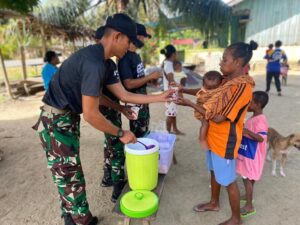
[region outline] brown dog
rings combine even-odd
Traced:
[[[299,150],[300,150],[300,133],[290,134],[289,136],[285,137],[278,133],[275,129],[270,127],[268,130],[268,141],[269,145],[268,150],[268,159],[273,161],[272,162],[272,175],[276,177],[276,162],[281,155],[280,168],[280,175],[284,177],[286,176],[283,169],[285,165],[287,160],[287,156],[289,152],[289,149],[294,146],[295,147]],[[270,158],[270,154],[269,150],[271,150],[271,156]]]

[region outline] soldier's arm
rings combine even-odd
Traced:
[[[99,103],[100,105],[108,107],[118,111],[122,111],[122,106],[119,104],[109,99],[107,96],[103,95],[104,96],[100,96],[99,99]]]
[[[161,76],[161,73],[158,71],[156,71],[147,76],[136,79],[125,79],[123,82],[126,89],[129,90],[141,87],[148,83],[149,81],[157,79]]]
[[[99,110],[99,97],[89,96],[82,95],[83,118],[95,128],[106,133],[108,133],[112,135],[117,136],[119,129],[119,128],[114,125],[103,116]]]
[[[123,102],[127,103],[127,102],[131,103],[140,104],[145,104],[157,102],[163,102],[170,101],[170,95],[175,91],[170,90],[158,95],[148,95],[136,94],[126,91],[126,90],[122,85],[121,83],[115,83],[117,84],[108,85],[107,88],[119,99]]]

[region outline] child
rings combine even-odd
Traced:
[[[210,150],[206,152],[206,162],[208,170],[211,172],[211,198],[209,202],[199,204],[194,207],[194,211],[198,212],[215,211],[220,211],[219,198],[221,185],[227,188],[230,205],[232,213],[231,217],[220,225],[241,225],[240,206],[240,199],[239,190],[236,181],[236,160],[242,137],[243,122],[252,98],[252,89],[254,85],[254,81],[250,76],[243,74],[243,68],[252,59],[253,52],[257,47],[257,43],[251,41],[250,44],[239,42],[231,45],[226,48],[223,54],[222,60],[220,63],[220,69],[223,74],[224,79],[221,86],[213,90],[212,96],[208,100],[202,107],[184,98],[179,98],[177,103],[192,107],[199,112],[209,120],[209,126],[207,136],[207,140]]]
[[[268,104],[268,96],[265,92],[261,91],[257,91],[253,93],[253,98],[248,109],[249,112],[253,112],[253,116],[247,120],[244,126],[243,133],[243,137],[246,137],[258,142],[254,159],[247,157],[247,155],[241,154],[243,152],[239,152],[237,163],[237,173],[241,175],[243,178],[246,194],[244,199],[241,200],[246,200],[245,206],[241,208],[241,214],[242,218],[247,217],[256,213],[256,211],[253,206],[253,190],[255,181],[260,180],[262,173],[265,159],[267,151],[267,138],[268,124],[267,119],[263,112],[264,107]],[[249,151],[250,149],[246,150]]]
[[[205,74],[204,73],[203,82],[203,87],[198,91],[196,95],[197,97],[197,103],[200,107],[201,106],[211,97],[211,93],[213,89],[215,89],[221,85],[223,77],[222,76],[219,72],[215,71],[210,71]],[[201,146],[204,150],[208,150],[209,148],[206,139],[206,137],[208,129],[208,121],[202,116],[203,115],[196,110],[195,109],[195,114],[194,114],[196,119],[201,120],[201,125],[199,133],[199,141]]]
[[[163,76],[163,86],[164,90],[168,90],[170,87],[170,83],[174,83],[174,70],[173,63],[178,60],[177,59],[177,55],[176,48],[172,45],[168,45],[163,49],[161,50],[161,54],[165,55],[165,59],[162,66],[164,75]],[[166,123],[166,127],[168,132],[172,132],[171,131],[173,127],[173,132],[178,135],[184,135],[177,127],[177,107],[175,103],[173,102],[169,102],[171,103],[165,103],[166,109],[165,115],[167,116]]]
[[[183,72],[182,67],[182,63],[180,61],[176,61],[173,63],[174,71],[174,78],[175,82],[182,85],[183,86],[185,86],[187,77],[187,75]]]
[[[273,44],[269,44],[268,47],[268,49],[266,51],[266,55],[271,55],[272,54],[274,45]]]

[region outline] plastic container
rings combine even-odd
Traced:
[[[159,148],[159,155],[160,153],[159,160],[159,173],[163,174],[167,174],[169,170],[173,160],[174,145],[176,140],[176,135],[167,133],[168,132],[150,132],[150,134],[146,137],[153,139],[157,141],[160,147]]]
[[[131,191],[125,194],[122,198],[120,202],[120,208],[123,213],[127,216],[131,218],[144,218],[150,216],[155,213],[158,209],[159,205],[159,200],[157,196],[157,195],[150,191],[141,190],[137,190],[135,191]]]
[[[158,168],[159,150],[159,146],[158,142],[152,139],[146,138],[138,138],[138,140],[148,146],[152,145],[156,146],[147,150],[144,148],[146,147],[139,143],[125,145],[126,166],[127,170],[129,185],[132,190],[153,190],[157,186],[158,176]]]

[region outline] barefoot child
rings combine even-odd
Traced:
[[[206,152],[206,162],[208,169],[211,173],[211,198],[209,202],[196,205],[193,209],[197,212],[214,211],[220,211],[219,198],[221,185],[227,188],[230,205],[232,213],[231,217],[220,225],[241,225],[240,208],[240,199],[239,190],[236,181],[236,160],[242,137],[243,122],[252,98],[252,89],[254,85],[254,81],[250,76],[243,74],[243,67],[252,59],[253,52],[257,47],[256,43],[252,41],[248,44],[241,42],[230,45],[225,50],[220,65],[220,69],[223,74],[224,79],[221,86],[213,90],[214,92],[212,95],[202,107],[188,100],[182,99],[178,100],[180,104],[187,105],[200,112],[209,122],[207,137],[208,146],[211,149]]]
[[[165,59],[163,62],[163,74],[164,72],[163,79],[163,86],[164,90],[168,90],[170,85],[171,82],[172,84],[175,80],[174,79],[174,68],[173,64],[176,60],[177,62],[177,57],[176,48],[172,45],[168,45],[163,49],[161,50],[161,54],[165,54]],[[173,102],[168,102],[170,103],[165,103],[166,109],[165,115],[167,116],[166,123],[166,127],[168,132],[171,132],[173,128],[173,132],[178,135],[182,135],[185,134],[181,132],[177,127],[177,118],[176,120],[177,114],[177,107],[175,103]]]
[[[254,183],[260,179],[262,174],[266,153],[268,124],[267,119],[263,112],[264,107],[268,104],[268,94],[262,91],[257,91],[253,93],[253,98],[249,106],[248,112],[253,112],[253,116],[249,118],[246,122],[244,126],[243,133],[243,140],[241,146],[247,146],[247,152],[251,152],[251,155],[247,154],[243,147],[239,150],[239,154],[237,160],[237,173],[242,176],[246,192],[244,200],[246,200],[246,204],[241,208],[241,217],[244,218],[255,214],[256,211],[253,205],[253,193]],[[252,148],[246,144],[246,140],[250,138],[250,142],[257,144]]]

